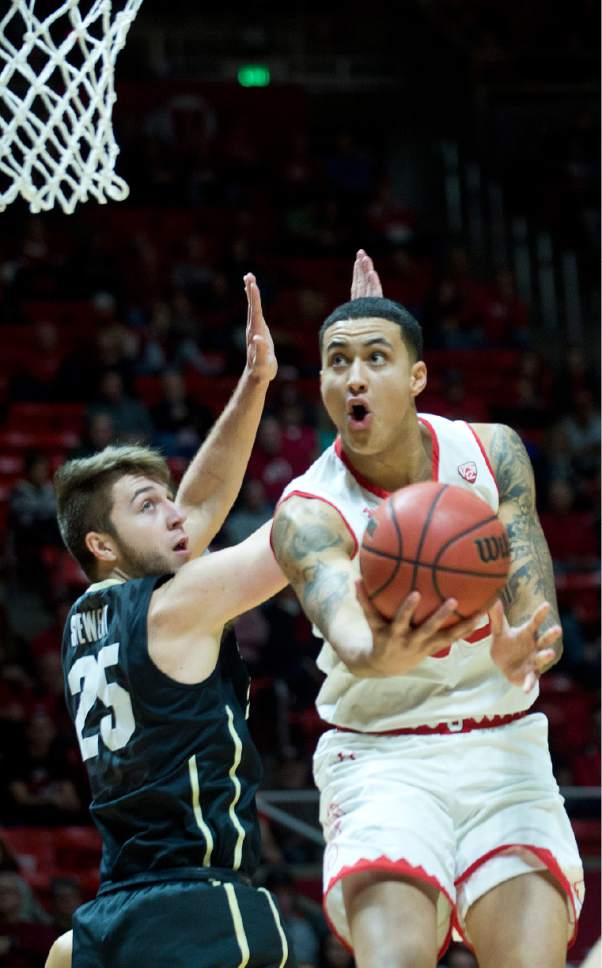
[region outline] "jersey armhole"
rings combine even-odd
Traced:
[[[359,549],[359,544],[354,531],[342,512],[333,502],[319,495],[299,490],[293,490],[278,502],[276,509],[291,497],[296,496],[311,500],[319,500],[333,508],[339,515],[353,540],[354,548],[351,560],[355,558]],[[272,538],[273,523],[270,532],[270,545],[274,553]]]

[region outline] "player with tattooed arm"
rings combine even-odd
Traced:
[[[336,933],[353,951],[359,968],[434,968],[454,929],[474,948],[481,968],[564,968],[567,945],[573,939],[583,895],[583,875],[575,841],[551,768],[545,716],[529,711],[538,693],[538,679],[561,655],[561,642],[551,560],[536,512],[532,468],[519,436],[505,425],[467,423],[416,412],[416,400],[427,383],[420,326],[402,306],[383,298],[379,278],[368,256],[360,249],[354,266],[352,299],[329,315],[320,331],[322,400],[339,436],[305,473],[287,485],[275,516],[271,541],[277,558],[324,643],[318,663],[325,676],[317,701],[320,715],[332,728],[321,737],[314,759],[314,775],[321,794],[321,819],[325,833],[324,886],[326,912]],[[503,597],[487,613],[442,628],[457,603],[451,598],[418,627],[411,620],[420,595],[412,592],[389,623],[372,608],[358,580],[358,546],[372,510],[393,490],[430,479],[471,489],[489,504],[506,526],[511,544],[511,570]]]

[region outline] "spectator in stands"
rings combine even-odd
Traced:
[[[52,401],[55,397],[57,376],[64,353],[60,345],[58,330],[54,323],[42,319],[34,323],[32,335],[36,350],[35,354],[29,352],[23,358],[20,369],[11,382],[11,400],[34,401]]]
[[[0,875],[0,968],[41,968],[49,948],[57,934],[48,923],[48,918],[35,900],[27,883],[16,873],[4,870]]]
[[[78,907],[83,903],[83,899],[80,885],[77,879],[73,877],[63,876],[54,878],[50,885],[50,909],[53,927],[58,935],[71,930],[73,914]]]
[[[249,477],[260,480],[263,485],[268,500],[273,507],[279,498],[283,488],[293,476],[293,469],[291,463],[283,453],[283,436],[281,424],[275,416],[267,415],[262,419],[247,471]]]
[[[3,655],[0,659],[0,749],[5,750],[9,749],[20,734],[24,724],[31,715],[35,706],[35,701],[32,678],[23,665],[7,655]]]
[[[147,410],[138,400],[131,397],[126,393],[122,375],[116,370],[108,370],[101,378],[98,397],[96,402],[92,404],[89,411],[90,415],[98,413],[104,413],[109,415],[112,421],[117,440],[121,443],[133,443],[148,444],[152,438],[153,428],[152,422]]]
[[[468,295],[462,291],[456,279],[448,275],[440,279],[427,303],[425,314],[426,323],[433,332],[434,337],[441,348],[451,350],[473,348],[482,344],[482,335],[480,331],[476,305],[470,302]]]
[[[226,541],[228,545],[236,544],[245,539],[272,516],[272,506],[268,501],[263,483],[259,479],[250,478],[245,481],[237,504],[229,516],[224,526]]]
[[[212,424],[213,418],[210,410],[196,402],[187,391],[184,379],[178,370],[168,369],[163,372],[161,378],[162,392],[160,402],[152,409],[151,414],[155,430],[154,443],[165,456],[191,458]]]
[[[528,321],[528,308],[517,295],[514,274],[508,267],[501,267],[496,272],[493,284],[489,286],[482,306],[484,334],[488,345],[522,345],[528,342],[529,336]]]
[[[585,747],[576,754],[571,763],[573,779],[576,784],[586,786],[599,787],[601,782],[601,733],[600,710],[599,706],[592,717],[591,726],[591,736]]]
[[[568,481],[558,479],[550,482],[547,489],[546,500],[547,509],[541,513],[541,521],[555,566],[570,571],[592,569],[600,566],[600,558],[594,516],[590,511],[575,509],[576,497],[575,490]]]
[[[193,233],[184,239],[182,251],[180,257],[173,266],[171,277],[172,284],[176,290],[180,290],[197,303],[202,302],[211,296],[215,274],[209,251],[208,239],[199,233]],[[180,326],[176,326],[176,331],[180,335],[185,335],[194,338],[198,336],[198,329],[195,325],[182,330]]]
[[[600,469],[600,452],[601,424],[599,411],[595,404],[594,394],[587,387],[583,387],[575,392],[573,407],[570,413],[563,419],[562,424],[573,458],[574,465],[577,471],[588,476],[593,475]]]
[[[56,522],[56,509],[54,493],[50,476],[48,458],[42,451],[31,451],[26,454],[24,465],[24,477],[13,486],[9,496],[7,539],[7,558],[14,590],[26,589],[43,595],[45,587],[45,575],[39,552],[41,545],[61,546],[61,541]]]
[[[560,423],[555,423],[545,434],[542,446],[542,462],[539,471],[539,480],[546,482],[553,479],[558,479],[573,482],[575,477],[572,459],[572,455],[565,427]]]
[[[86,816],[78,790],[78,776],[58,738],[55,724],[42,709],[37,709],[27,724],[20,742],[6,752],[4,764],[4,811],[6,819],[12,823],[56,825],[81,822]]]
[[[189,365],[201,373],[212,373],[212,368],[205,359],[195,340],[178,333],[176,326],[176,317],[178,317],[177,325],[182,327],[183,320],[181,300],[174,299],[172,302],[156,301],[152,307],[150,321],[144,338],[139,360],[136,365],[136,372],[141,375],[160,374],[166,368],[181,370]]]
[[[70,459],[87,457],[102,450],[117,439],[112,415],[106,409],[87,413],[83,433],[80,443],[69,455]]]
[[[72,738],[72,725],[69,719],[64,699],[64,683],[60,655],[60,637],[55,640],[53,648],[47,648],[33,656],[33,667],[35,671],[35,678],[32,696],[35,710],[44,712],[55,725],[57,732],[57,736],[61,742],[67,740],[70,745]]]
[[[567,348],[563,358],[563,365],[557,376],[553,397],[558,414],[563,414],[570,410],[576,395],[581,389],[588,389],[598,399],[600,391],[600,383],[599,378],[592,364],[591,356],[586,356],[583,347],[575,345]]]
[[[294,888],[294,880],[287,867],[283,866],[270,869],[265,881],[265,886],[275,897],[278,903],[284,924],[292,944],[299,968],[318,968],[320,938],[317,930],[303,909],[300,899]]]
[[[487,422],[490,418],[489,409],[483,395],[467,390],[465,378],[459,370],[449,370],[446,375],[443,399],[438,404],[438,412],[450,419],[462,419],[477,422]]]

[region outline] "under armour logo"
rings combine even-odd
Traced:
[[[476,482],[477,476],[477,466],[475,461],[469,461],[458,466],[458,473],[463,479],[472,484]]]

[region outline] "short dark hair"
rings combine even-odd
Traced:
[[[137,445],[124,446],[110,446],[90,457],[70,460],[57,470],[53,479],[57,503],[57,516],[60,532],[66,547],[92,581],[96,576],[96,560],[85,544],[86,534],[90,531],[103,531],[116,536],[110,516],[113,504],[112,495],[112,485],[123,476],[130,474],[142,474],[157,482],[171,486],[171,477],[169,467],[160,453],[148,447]]]
[[[422,327],[414,317],[399,303],[382,297],[362,297],[345,303],[337,307],[324,321],[319,332],[319,345],[321,351],[324,340],[324,335],[327,329],[337,322],[349,319],[370,318],[383,318],[398,324],[401,330],[401,337],[414,363],[422,358],[423,344]]]

